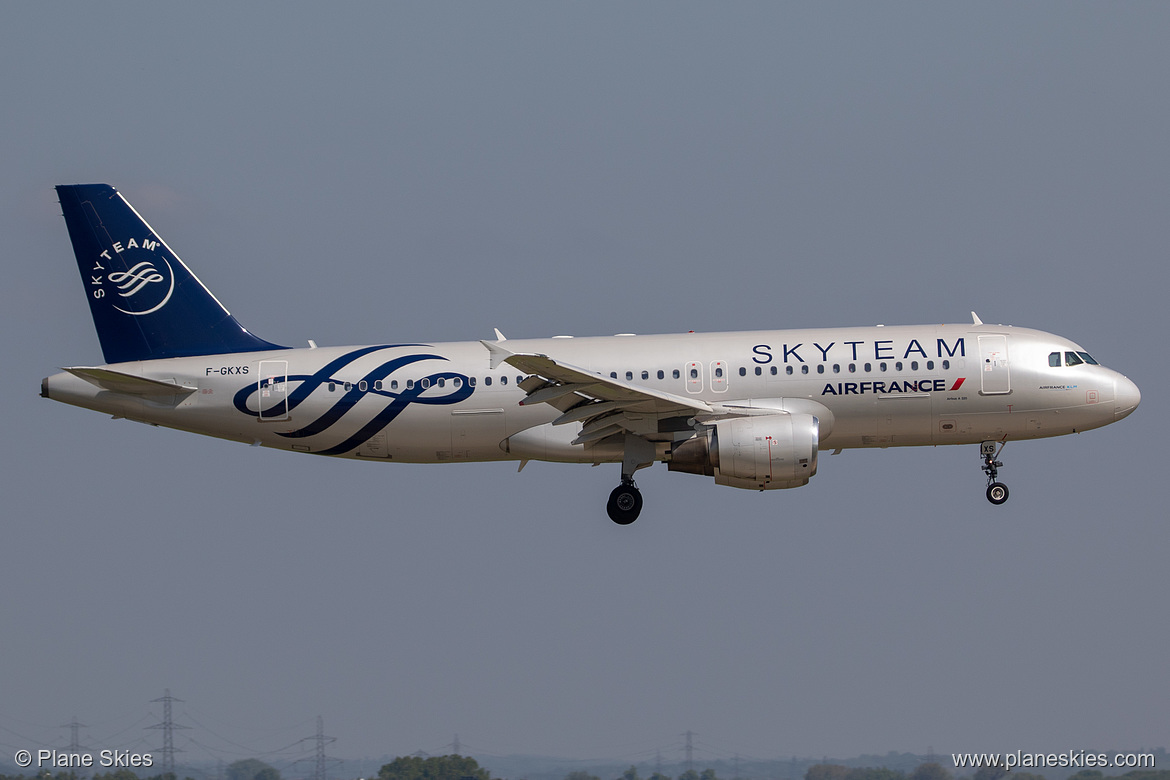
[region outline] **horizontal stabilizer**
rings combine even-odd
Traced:
[[[102,389],[115,393],[143,397],[163,397],[186,396],[194,392],[196,388],[182,386],[172,383],[146,378],[104,368],[68,367],[63,370]]]

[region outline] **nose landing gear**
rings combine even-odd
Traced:
[[[983,460],[982,469],[987,476],[988,483],[986,493],[987,500],[994,505],[1000,505],[1007,501],[1009,495],[1009,491],[1006,485],[997,481],[998,475],[998,468],[1004,465],[998,458],[1007,442],[983,441],[981,445],[981,456]]]

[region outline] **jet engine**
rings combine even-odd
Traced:
[[[778,413],[730,418],[706,426],[694,437],[673,445],[667,468],[671,471],[713,476],[717,484],[747,489],[763,490],[800,487],[816,474],[819,436],[819,419],[811,414]]]

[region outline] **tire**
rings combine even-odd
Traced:
[[[612,521],[620,525],[629,525],[637,519],[643,506],[643,499],[640,492],[635,486],[622,484],[611,492],[607,505],[607,513]]]
[[[986,493],[988,501],[994,505],[1000,505],[1007,501],[1009,494],[1007,486],[1002,483],[994,482],[988,486]]]

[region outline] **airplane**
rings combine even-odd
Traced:
[[[504,338],[452,343],[381,343],[359,346],[290,348],[260,339],[241,326],[118,191],[105,183],[56,187],[106,364],[66,368],[42,381],[42,397],[132,420],[264,447],[358,460],[423,463],[543,461],[620,465],[620,483],[610,494],[606,513],[621,526],[637,520],[644,502],[633,475],[659,461],[670,471],[712,477],[716,484],[757,491],[803,487],[817,472],[821,450],[979,444],[988,501],[1000,506],[1010,493],[997,476],[1006,442],[1058,436],[1105,426],[1131,414],[1141,401],[1138,386],[1066,338],[1037,330],[984,323],[972,312],[972,323],[597,337]]]

